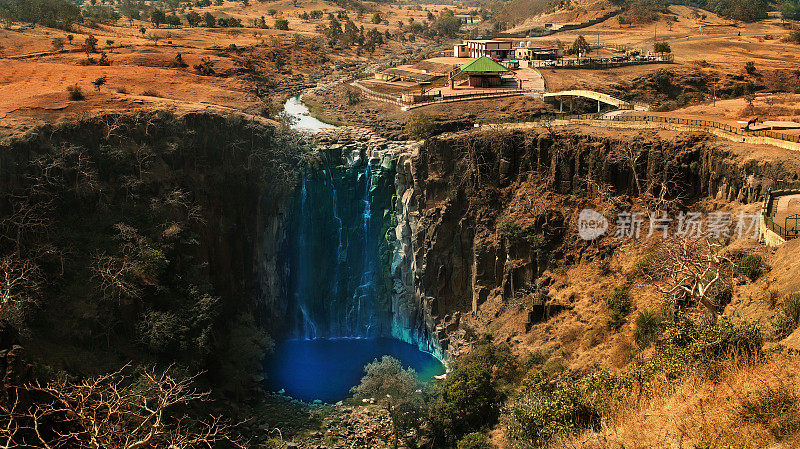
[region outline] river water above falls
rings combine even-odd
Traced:
[[[323,122],[310,115],[309,109],[302,101],[302,96],[299,95],[289,98],[284,105],[284,112],[294,119],[291,127],[299,131],[315,133],[325,129],[329,129],[334,128],[334,126]]]
[[[402,156],[407,161],[407,144],[363,135],[355,139],[340,136],[346,129],[337,127],[334,143],[320,144],[307,158],[287,216],[285,248],[282,259],[286,300],[286,313],[280,325],[284,338],[266,364],[267,386],[274,390],[282,389],[297,399],[334,402],[345,398],[363,374],[364,365],[384,355],[390,355],[418,371],[423,381],[443,371],[442,363],[431,354],[442,355],[427,320],[427,315],[413,296],[413,278],[408,249],[401,250],[400,239],[410,240],[410,233],[396,230],[409,228],[397,214],[403,208],[400,199],[410,182],[407,162],[398,174],[397,158]],[[314,134],[332,127],[309,116],[299,96],[286,102],[285,112],[296,119],[293,128]]]

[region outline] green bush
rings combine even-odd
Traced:
[[[482,342],[469,353],[458,358],[453,365],[452,370],[445,380],[434,385],[429,411],[434,436],[441,441],[445,441],[450,445],[454,445],[465,435],[491,428],[497,421],[499,414],[499,407],[505,395],[500,389],[505,385],[509,385],[517,378],[516,360],[507,345],[495,345],[490,342]]]
[[[751,254],[741,258],[737,263],[735,268],[737,275],[746,277],[752,281],[754,281],[760,277],[766,269],[766,265],[760,255],[755,254]]]
[[[503,216],[498,220],[496,229],[498,233],[507,239],[512,242],[525,242],[534,245],[539,245],[541,242],[541,238],[536,232],[533,226],[524,227],[512,218],[507,216]]]
[[[762,356],[763,338],[761,331],[754,323],[746,321],[734,322],[724,316],[715,323],[693,320],[686,317],[680,317],[677,321],[668,326],[657,350],[658,357],[672,373],[674,377],[684,372],[697,369],[703,371],[711,377],[716,378],[721,372],[724,362],[735,356],[740,362],[753,363]]]
[[[647,275],[651,270],[654,261],[656,260],[657,256],[655,253],[649,253],[637,261],[634,265],[631,275],[634,277],[641,277]]]
[[[593,404],[588,394],[573,383],[559,384],[553,391],[534,391],[520,398],[511,404],[505,416],[507,427],[507,435],[511,448],[524,448],[543,445],[553,437],[559,435],[567,434],[598,425],[601,417],[600,412]]]
[[[609,311],[609,317],[608,324],[611,329],[618,329],[626,322],[626,318],[631,310],[631,303],[628,287],[616,287],[611,295],[606,300]]]
[[[289,30],[289,24],[287,19],[284,19],[276,18],[274,22],[275,29],[280,30]]]
[[[460,449],[491,449],[492,447],[488,441],[486,434],[479,432],[473,432],[465,435],[458,443],[457,448]]]
[[[640,348],[645,348],[655,341],[663,328],[663,317],[658,313],[647,310],[642,310],[637,316],[635,322],[634,339]]]

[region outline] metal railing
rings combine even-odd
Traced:
[[[638,121],[681,125],[699,127],[718,129],[730,133],[744,136],[757,137],[766,137],[796,143],[800,143],[800,134],[795,135],[782,133],[770,130],[747,130],[737,126],[710,120],[648,115],[618,115],[611,117],[601,117],[601,119],[615,121],[637,122]]]
[[[774,200],[780,196],[800,194],[800,188],[796,188],[797,182],[791,181],[779,181],[776,183],[784,188],[774,190],[772,189],[768,190],[762,206],[762,218],[767,229],[777,234],[785,240],[794,239],[800,237],[800,229],[796,228],[792,229],[788,229],[775,222],[772,218],[776,216],[777,212],[774,208]]]

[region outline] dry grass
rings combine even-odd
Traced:
[[[588,432],[580,436],[564,439],[554,443],[553,447],[612,448],[647,448],[688,447],[715,448],[738,447],[796,447],[800,439],[800,421],[798,379],[800,375],[800,359],[787,354],[775,354],[769,361],[753,366],[732,362],[726,364],[726,374],[717,384],[702,377],[691,377],[675,388],[663,380],[655,384],[654,396],[646,401],[638,394],[630,395],[615,407],[599,432]]]

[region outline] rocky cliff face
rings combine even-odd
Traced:
[[[698,136],[680,136],[672,140],[641,136],[600,137],[572,132],[530,131],[477,131],[430,139],[424,144],[391,142],[362,129],[341,128],[320,136],[316,158],[307,165],[305,180],[300,184],[287,229],[292,229],[286,263],[289,288],[283,309],[290,334],[298,337],[393,336],[444,358],[448,352],[449,334],[458,327],[460,313],[474,311],[492,295],[510,299],[521,293],[536,290],[547,281],[539,277],[556,262],[605,257],[609,248],[580,241],[575,234],[576,212],[586,207],[634,205],[688,206],[704,198],[745,202],[755,202],[776,180],[789,176],[793,169],[778,162],[745,162],[733,152]]]
[[[411,166],[414,190],[407,202],[414,205],[416,220],[409,247],[414,250],[413,265],[419,302],[428,306],[443,348],[447,351],[450,331],[458,327],[458,313],[473,311],[489,297],[499,295],[508,301],[522,291],[530,293],[537,290],[541,275],[554,261],[569,262],[582,258],[601,260],[608,248],[578,240],[575,220],[580,209],[588,207],[605,207],[610,213],[627,204],[673,207],[689,206],[704,198],[747,203],[756,201],[778,180],[792,177],[795,169],[784,162],[747,161],[726,148],[699,136],[682,136],[669,140],[639,135],[623,135],[613,138],[567,132],[531,131],[480,131],[430,139],[414,157]]]

